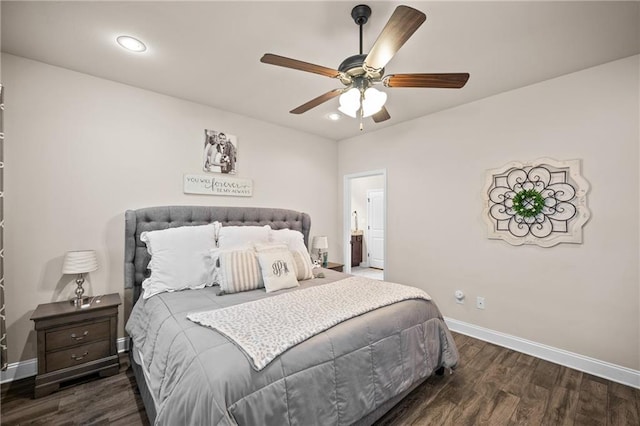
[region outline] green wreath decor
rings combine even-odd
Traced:
[[[536,216],[543,210],[545,203],[543,198],[540,193],[533,189],[528,189],[517,193],[513,200],[513,208],[518,215],[527,218]]]

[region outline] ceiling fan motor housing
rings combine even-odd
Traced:
[[[366,75],[374,82],[380,81],[380,80],[384,74],[384,68],[379,70],[369,71],[365,70],[364,65],[364,61],[368,54],[361,54],[359,55],[354,55],[347,58],[339,65],[338,70],[345,75],[340,77],[342,83],[347,85],[351,83],[352,79],[358,77],[362,77]]]
[[[338,70],[342,73],[339,77],[343,84],[348,85],[352,83],[354,78],[367,77],[371,83],[380,81],[384,73],[384,69],[374,70],[367,68],[365,70],[364,62],[368,54],[363,54],[362,44],[363,40],[362,33],[363,25],[367,23],[372,12],[370,6],[361,4],[354,7],[350,13],[354,21],[360,28],[360,54],[351,56],[347,58],[339,65]]]

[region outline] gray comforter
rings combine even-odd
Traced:
[[[254,369],[242,351],[218,332],[190,321],[185,317],[189,313],[224,307],[275,295],[282,292],[267,294],[264,289],[216,297],[214,288],[158,294],[146,300],[138,299],[125,328],[133,340],[134,349],[144,365],[147,384],[154,398],[157,413],[156,425],[349,425],[359,420],[430,375],[440,366],[455,367],[458,357],[454,342],[435,303],[424,300],[408,300],[384,307],[343,322],[288,350],[259,372]],[[333,271],[325,271],[326,278],[303,281],[300,288],[324,284],[347,276]]]

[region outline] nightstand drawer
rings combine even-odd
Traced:
[[[108,340],[110,333],[110,324],[108,320],[103,321],[91,324],[80,324],[73,327],[69,327],[59,330],[46,333],[46,352],[75,345],[80,345],[100,340]]]
[[[78,365],[109,356],[110,344],[109,340],[105,340],[81,345],[64,350],[48,353],[46,355],[46,370],[48,372]]]

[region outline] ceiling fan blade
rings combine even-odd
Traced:
[[[333,69],[309,63],[273,54],[267,53],[259,60],[263,63],[275,65],[298,70],[314,73],[333,78],[335,78],[341,75],[340,71]]]
[[[325,102],[334,98],[335,97],[340,95],[343,91],[343,89],[334,89],[334,90],[327,92],[296,108],[290,111],[290,113],[295,114],[301,114]]]
[[[383,79],[383,84],[387,87],[402,87],[425,88],[461,88],[465,85],[469,78],[469,73],[445,73],[443,74],[401,74],[389,75]]]
[[[373,121],[377,123],[384,121],[385,121],[391,118],[386,108],[383,106],[381,110],[374,114],[372,116]]]
[[[382,69],[421,25],[426,19],[426,14],[407,6],[402,5],[397,7],[375,42],[364,62],[367,67],[376,70]]]

